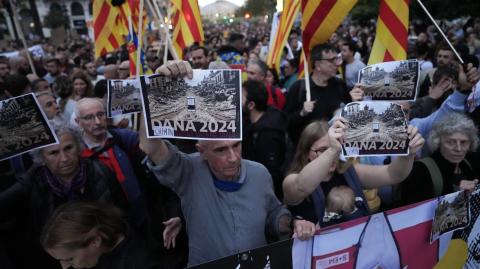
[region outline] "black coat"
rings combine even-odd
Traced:
[[[34,166],[24,178],[20,180],[10,188],[0,193],[0,226],[2,229],[1,233],[7,249],[7,253],[15,253],[16,257],[12,258],[16,264],[21,263],[15,268],[59,268],[59,263],[47,255],[42,249],[40,245],[39,238],[44,224],[57,207],[64,203],[54,195],[44,177],[43,166]],[[118,207],[123,209],[127,209],[127,201],[118,182],[116,181],[115,176],[108,168],[97,162],[93,162],[89,160],[84,160],[87,178],[85,184],[81,200],[88,201],[94,201],[107,204],[113,204]]]
[[[159,263],[158,258],[152,255],[151,253],[146,247],[143,240],[139,239],[139,236],[132,232],[129,232],[121,243],[115,247],[112,251],[101,256],[97,264],[93,269],[163,269],[165,267]]]
[[[275,192],[278,198],[282,200],[283,194],[282,187],[283,175],[282,166],[285,162],[286,142],[286,118],[283,112],[273,107],[269,107],[257,122],[249,124],[245,128],[242,143],[242,151],[243,158],[261,163],[265,166],[272,176]]]

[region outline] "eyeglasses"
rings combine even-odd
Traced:
[[[326,61],[333,64],[338,64],[342,63],[343,60],[341,54],[339,54],[331,58],[327,59],[320,59],[317,61]]]
[[[464,150],[469,148],[471,143],[470,144],[470,140],[461,140],[451,139],[447,139],[445,140],[445,144],[449,149],[459,148]]]
[[[95,114],[90,114],[83,117],[80,117],[78,118],[86,121],[92,121],[96,118],[98,118],[100,120],[104,119],[106,117],[106,113],[104,111],[100,111]]]
[[[323,148],[315,149],[310,149],[310,151],[314,152],[317,156],[321,154],[327,150],[327,148],[325,147],[321,147]]]

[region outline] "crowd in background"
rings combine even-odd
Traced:
[[[161,33],[150,33],[145,51],[145,74],[161,73],[173,77],[191,74],[190,69],[241,68],[244,75],[242,108],[244,116],[242,141],[199,142],[176,139],[155,141],[146,139],[139,115],[106,118],[107,80],[130,78],[127,46],[95,59],[93,43],[85,40],[69,40],[63,44],[41,43],[43,55],[32,55],[35,72],[31,69],[24,50],[11,57],[0,56],[0,100],[34,92],[61,143],[0,162],[0,268],[93,268],[181,268],[206,262],[295,235],[303,240],[311,237],[316,229],[358,217],[461,190],[473,191],[480,178],[478,146],[480,115],[479,67],[480,51],[480,17],[441,24],[465,63],[461,65],[451,48],[444,42],[434,26],[419,20],[409,22],[408,58],[419,60],[420,78],[416,102],[399,102],[410,123],[408,130],[410,155],[398,157],[374,157],[340,160],[340,144],[347,124],[344,119],[335,117],[337,109],[350,102],[364,100],[363,86],[357,83],[358,72],[367,64],[375,35],[375,22],[362,25],[354,21],[344,22],[325,44],[319,44],[312,49],[311,101],[305,98],[305,80],[297,76],[302,48],[301,33],[298,23],[291,31],[282,58],[279,73],[265,64],[270,42],[270,23],[262,20],[228,24],[203,23],[205,42],[185,48],[183,62],[176,61],[168,54],[169,63],[163,63],[164,48],[156,45]]]

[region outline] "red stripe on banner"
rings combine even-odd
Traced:
[[[391,33],[394,38],[395,38],[405,51],[407,50],[407,41],[406,37],[408,36],[407,30],[402,23],[398,18],[394,12],[390,9],[389,5],[382,1],[380,8],[379,16],[385,24]]]
[[[301,9],[303,15],[303,11],[304,11],[307,4],[309,0],[302,0],[301,3]]]
[[[410,5],[411,1],[410,3],[410,0],[404,0],[404,2],[408,5]]]
[[[307,24],[304,30],[303,36],[304,42],[304,47],[307,57],[309,57],[310,49],[311,44],[310,43],[314,33],[321,25],[337,1],[335,0],[323,0],[320,4],[309,19]]]
[[[108,17],[108,14],[110,10],[110,6],[105,2],[104,1],[101,9],[98,15],[95,19],[94,26],[94,30],[95,40],[96,40],[102,31],[106,21],[107,21]]]
[[[391,54],[390,54],[388,50],[387,49],[384,56],[384,60],[383,60],[384,62],[393,61],[395,60]]]
[[[183,38],[183,34],[180,30],[180,32],[177,37],[176,40],[176,41],[179,45],[182,50],[181,52],[183,55],[183,49],[186,47],[185,42]]]
[[[118,48],[119,46],[119,44],[118,44],[114,34],[112,34],[114,33],[110,34],[108,39],[110,43],[114,48]]]
[[[172,18],[172,25],[176,26],[177,24],[179,19],[180,11],[177,10],[174,14]]]
[[[182,0],[182,8],[184,12],[185,18],[186,21],[189,26],[189,30],[191,31],[194,41],[201,41],[201,36],[199,31],[195,16],[191,6],[189,5],[189,1],[187,0]]]

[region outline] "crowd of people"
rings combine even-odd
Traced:
[[[0,56],[0,100],[33,92],[61,142],[0,162],[0,264],[2,268],[182,268],[207,262],[293,236],[302,240],[309,239],[318,229],[375,212],[413,203],[460,190],[474,191],[480,178],[478,146],[480,114],[480,74],[478,70],[480,53],[480,18],[471,18],[461,25],[455,23],[445,29],[464,61],[463,66],[432,26],[416,20],[409,24],[409,57],[418,59],[421,71],[417,99],[413,102],[398,102],[408,119],[409,155],[396,157],[341,158],[341,145],[348,123],[336,114],[348,102],[364,100],[363,86],[356,83],[359,71],[366,65],[372,47],[375,24],[344,23],[325,44],[318,44],[311,50],[310,101],[306,95],[306,82],[297,75],[302,44],[300,29],[296,27],[290,32],[278,72],[265,64],[270,38],[270,25],[263,20],[233,24],[204,23],[205,42],[185,48],[183,59],[164,61],[162,48],[147,44],[145,74],[159,73],[171,77],[191,77],[195,69],[241,68],[244,79],[242,85],[243,141],[159,139],[147,139],[141,115],[106,117],[107,80],[130,78],[127,46],[94,60],[92,43],[82,39],[59,45],[42,43],[43,56],[33,56],[33,71],[24,51],[9,57]]]

